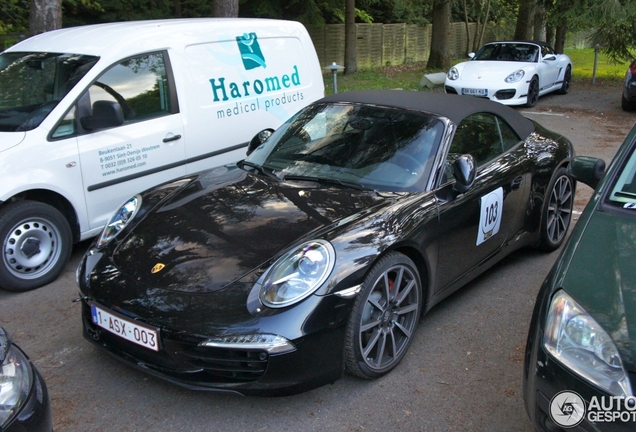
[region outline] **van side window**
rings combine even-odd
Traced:
[[[153,53],[127,59],[111,67],[89,87],[90,105],[95,108],[95,102],[102,101],[113,102],[120,106],[125,124],[163,116],[171,113],[167,74],[162,53]]]

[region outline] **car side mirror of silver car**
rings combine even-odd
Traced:
[[[454,186],[454,190],[460,193],[464,193],[470,189],[474,183],[476,175],[476,165],[473,157],[469,154],[463,154],[453,162],[453,172],[456,182]]]
[[[568,175],[576,180],[588,185],[592,188],[595,189],[599,182],[603,177],[605,173],[605,167],[606,165],[604,160],[595,157],[585,156],[576,156],[568,166],[567,171]]]
[[[248,156],[257,148],[262,144],[273,134],[274,130],[272,129],[264,129],[256,134],[249,143],[248,148],[246,153]]]

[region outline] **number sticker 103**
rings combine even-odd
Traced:
[[[479,245],[498,233],[501,224],[503,209],[503,189],[501,187],[482,197],[480,201],[481,210],[480,213],[480,222],[476,245]]]

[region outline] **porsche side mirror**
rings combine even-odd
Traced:
[[[272,129],[264,129],[255,135],[250,142],[248,146],[246,154],[249,156],[252,152],[262,144],[273,134],[274,130]]]
[[[463,154],[453,162],[453,172],[456,182],[453,189],[460,193],[464,193],[470,189],[474,183],[476,174],[476,167],[474,159],[470,154]]]
[[[556,56],[552,54],[551,54],[544,56],[542,60],[545,61],[552,61],[556,60]]]
[[[467,54],[468,57],[472,59],[475,57],[475,53],[473,52],[471,52]]]
[[[573,158],[572,163],[567,167],[567,174],[576,180],[586,184],[592,188],[595,189],[599,182],[603,177],[605,173],[605,161],[598,158],[587,156],[577,156]]]
[[[80,120],[82,127],[87,130],[94,130],[115,127],[123,124],[124,120],[123,112],[120,105],[117,102],[101,100],[94,103],[92,107],[93,115],[82,117]]]

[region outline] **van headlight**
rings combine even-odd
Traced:
[[[567,368],[599,388],[612,395],[628,397],[633,395],[630,383],[617,348],[613,341],[595,320],[563,290],[559,290],[553,297],[548,313],[543,340],[544,347],[554,358]]]
[[[335,250],[329,242],[322,240],[314,240],[303,244],[291,250],[278,259],[267,273],[263,281],[260,296],[262,303],[268,307],[277,308],[285,307],[298,302],[310,295],[324,283],[330,275],[335,263]]]
[[[138,210],[141,206],[142,199],[140,195],[136,195],[124,203],[113,215],[104,228],[97,242],[97,247],[100,248],[106,245],[120,233],[130,222],[135,216]]]
[[[519,81],[524,77],[525,73],[523,70],[517,70],[505,78],[505,82],[508,83],[514,83]]]
[[[16,347],[12,345],[4,330],[0,327],[0,431],[6,426],[20,410],[27,399],[33,381],[33,377],[30,364],[25,355]]]

